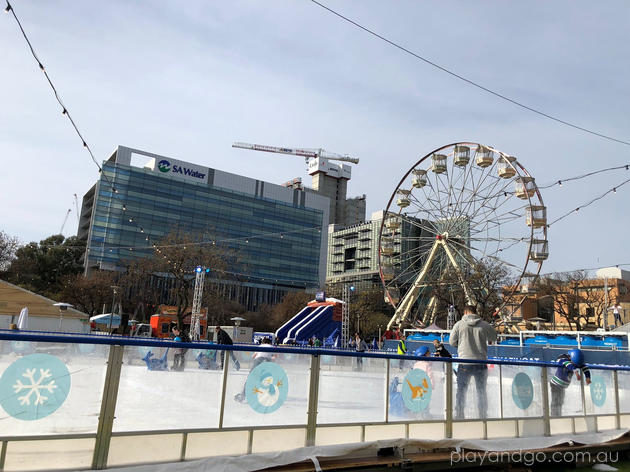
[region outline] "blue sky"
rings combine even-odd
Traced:
[[[45,2],[19,1],[14,6],[39,55],[99,161],[104,159],[120,144],[276,183],[299,176],[310,183],[301,158],[231,149],[232,141],[302,147],[319,147],[361,158],[349,186],[351,195],[367,194],[368,213],[384,208],[402,175],[421,157],[439,146],[460,140],[489,144],[517,157],[541,185],[597,169],[630,163],[630,147],[596,138],[542,118],[482,92],[403,53],[336,18],[309,1],[151,2],[88,2],[51,0]],[[553,1],[511,2],[489,1],[327,1],[323,3],[437,63],[498,92],[575,124],[630,141],[630,54],[627,44],[630,4],[626,2]],[[4,170],[0,175],[0,228],[26,242],[57,233],[76,192],[81,197],[97,178],[97,169],[64,117],[11,16],[0,15],[0,152]],[[629,263],[627,209],[630,191],[629,186],[549,228],[550,254],[542,272]],[[618,171],[542,191],[550,221],[630,177],[630,172]],[[77,231],[74,209],[64,232],[67,236]]]

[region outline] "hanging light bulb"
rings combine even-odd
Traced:
[[[67,111],[65,107],[64,107],[62,111],[62,114],[65,115],[67,114]]]
[[[5,6],[4,12],[8,14],[11,10],[12,9],[10,5],[11,4],[7,4],[6,8]]]
[[[560,179],[558,182],[559,187],[560,186],[562,186],[562,182]]]
[[[143,233],[144,233],[144,230],[141,226],[140,228],[140,232]]]
[[[133,218],[131,216],[129,219],[129,222],[133,222]]]
[[[125,204],[122,205],[122,210],[125,211],[127,210],[125,209],[127,209]]]
[[[617,193],[617,192],[616,188],[613,188],[613,193]]]

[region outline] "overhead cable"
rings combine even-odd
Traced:
[[[630,142],[600,133],[580,126],[553,116],[547,113],[524,104],[503,94],[494,91],[474,81],[452,71],[408,49],[393,41],[345,16],[323,4],[316,0],[309,0],[314,4],[371,35],[408,54],[423,62],[479,89],[505,101],[539,115],[564,125],[601,138],[622,144],[630,146]]]

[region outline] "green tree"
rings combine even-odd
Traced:
[[[7,270],[15,257],[15,254],[19,246],[19,242],[17,238],[9,236],[8,234],[3,231],[0,231],[0,272]]]
[[[63,288],[63,282],[66,277],[78,274],[83,271],[82,260],[85,250],[85,242],[75,237],[66,238],[62,235],[53,235],[37,243],[33,242],[21,247],[15,252],[15,258],[12,262],[7,273],[8,280],[16,284],[33,291],[53,298],[57,297]]]

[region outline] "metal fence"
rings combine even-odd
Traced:
[[[131,464],[185,460],[222,455],[288,450],[303,446],[345,443],[395,438],[492,438],[566,434],[622,428],[630,426],[630,367],[591,365],[591,385],[576,379],[562,393],[562,404],[548,383],[558,364],[514,359],[483,362],[401,356],[391,354],[244,345],[226,346],[202,343],[185,344],[147,339],[0,332],[0,470],[103,468]]]

